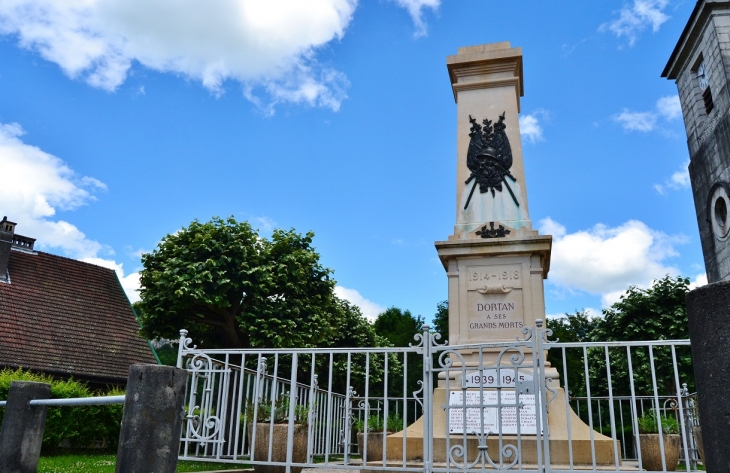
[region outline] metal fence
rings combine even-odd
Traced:
[[[577,343],[552,342],[539,320],[536,327],[522,329],[523,336],[516,341],[454,346],[439,343],[439,336],[427,330],[415,335],[414,346],[403,348],[200,350],[182,330],[178,364],[189,372],[186,414],[179,458],[278,467],[282,472],[305,467],[332,467],[366,471],[461,472],[486,470],[551,472],[580,471],[671,471],[679,462],[686,471],[697,471],[700,460],[692,428],[697,426],[696,398],[687,392],[692,387],[689,341]],[[639,434],[639,426],[651,429],[652,421],[658,431],[655,435]]]
[[[270,412],[282,409],[281,400],[287,402],[291,396],[295,401],[294,412],[305,412],[305,419],[297,419],[308,423],[310,419],[330,419],[327,424],[320,422],[313,424],[308,441],[312,455],[339,454],[343,452],[343,439],[337,433],[342,431],[345,414],[346,395],[321,390],[318,385],[318,375],[314,375],[311,386],[295,381],[294,395],[290,396],[292,382],[277,376],[280,353],[273,353],[274,375],[267,373],[269,361],[267,356],[255,356],[259,369],[246,368],[246,354],[224,353],[217,359],[204,354],[198,354],[188,359],[185,368],[190,372],[186,410],[186,424],[183,431],[183,457],[198,456],[221,458],[237,458],[251,454],[249,428],[255,417],[269,416]],[[233,363],[231,358],[236,358],[240,363]]]
[[[633,419],[642,413],[658,410],[662,418],[672,416],[679,424],[679,411],[678,396],[659,396],[659,405],[655,405],[655,399],[650,396],[636,396],[634,400],[629,396],[616,396],[612,399],[615,416],[615,426],[621,445],[622,460],[634,461],[638,463],[639,454],[637,437],[639,432],[634,431]],[[697,393],[690,393],[685,382],[679,400],[683,406],[684,423],[685,429],[681,432],[682,436],[686,436],[688,443],[688,451],[680,450],[680,464],[684,462],[686,454],[694,468],[701,461],[697,446],[697,441],[692,432],[692,427],[699,426],[699,413],[697,407]],[[594,426],[598,432],[610,432],[610,409],[608,405],[611,400],[604,396],[596,396],[591,399]],[[588,398],[581,396],[570,396],[570,406],[578,414],[584,422],[588,422],[586,413]]]
[[[397,378],[407,379],[409,367],[408,353],[416,354],[417,348],[392,349],[290,350],[199,350],[192,346],[186,331],[182,331],[180,354],[177,365],[189,371],[186,419],[181,440],[181,459],[195,459],[255,463],[262,454],[267,462],[274,462],[276,448],[294,439],[278,439],[279,421],[291,419],[290,426],[306,425],[306,462],[340,462],[359,455],[356,429],[360,424],[366,433],[373,424],[387,426],[388,420],[403,419],[400,428],[405,427],[408,419],[414,420],[422,414],[421,400],[408,393],[406,385],[400,386],[400,396],[392,396],[395,389],[387,383]],[[422,378],[422,368],[418,367],[418,378]],[[377,385],[376,391],[371,391],[371,386]]]

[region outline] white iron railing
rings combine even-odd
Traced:
[[[535,328],[523,328],[524,337],[516,341],[455,346],[438,343],[439,337],[425,329],[415,336],[416,346],[400,348],[203,350],[195,348],[182,330],[178,364],[189,372],[186,419],[181,440],[180,459],[279,467],[282,473],[310,466],[375,471],[404,471],[434,473],[485,471],[562,472],[585,470],[636,471],[652,465],[646,449],[647,437],[639,437],[639,417],[650,412],[657,424],[668,426],[665,414],[679,421],[679,459],[674,459],[663,441],[676,439],[662,429],[658,432],[660,459],[652,471],[669,471],[679,460],[686,471],[697,471],[699,460],[692,427],[697,425],[696,400],[681,383],[692,383],[688,340],[634,342],[564,343],[551,341],[540,320]]]

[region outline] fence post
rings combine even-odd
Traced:
[[[423,440],[423,469],[424,473],[431,473],[433,465],[433,407],[432,403],[433,389],[432,385],[433,377],[432,356],[433,336],[430,332],[430,326],[427,324],[423,324],[421,333],[423,348],[422,356],[423,368],[423,404],[424,412],[423,417],[424,421],[423,426],[424,431]]]
[[[730,465],[730,429],[728,428],[730,415],[730,395],[727,388],[730,383],[730,323],[730,281],[721,281],[700,287],[689,292],[686,296],[686,303],[694,373],[699,405],[699,413],[704,449],[704,464],[708,472],[727,472]]]
[[[183,407],[186,391],[187,371],[168,366],[135,364],[130,367],[121,426],[116,466],[116,473],[174,473],[176,469],[184,411]]]
[[[37,471],[42,442],[47,410],[47,406],[29,406],[28,401],[35,399],[49,399],[51,384],[32,382],[12,381],[9,390],[5,413],[0,431],[0,471],[4,473],[33,473]]]

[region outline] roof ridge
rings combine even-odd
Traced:
[[[34,253],[53,257],[74,262],[76,263],[80,263],[92,266],[113,272],[117,272],[115,270],[98,264],[85,261],[65,256],[52,253],[35,250],[34,249]]]

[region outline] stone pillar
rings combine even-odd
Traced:
[[[116,473],[175,473],[180,442],[187,377],[186,371],[168,366],[136,364],[130,367],[117,455]]]
[[[706,285],[689,292],[686,299],[693,364],[699,402],[700,420],[705,456],[704,460],[707,471],[711,473],[721,473],[730,471],[730,393],[730,383],[730,280]]]
[[[451,345],[506,341],[513,341],[522,336],[522,327],[534,327],[536,319],[545,319],[545,310],[543,282],[549,272],[552,237],[533,230],[529,212],[519,125],[520,98],[524,93],[521,47],[512,48],[509,42],[503,42],[458,48],[458,54],[447,57],[447,67],[457,108],[457,143],[456,222],[453,235],[434,244],[448,276],[449,333],[444,335]],[[462,352],[468,363],[477,364],[477,358]],[[484,361],[489,364],[494,361],[489,355]]]
[[[12,381],[9,390],[5,413],[0,431],[0,471],[4,473],[33,473],[37,471],[42,442],[47,410],[47,406],[29,406],[28,401],[35,399],[48,399],[50,395],[50,385],[45,383]]]

